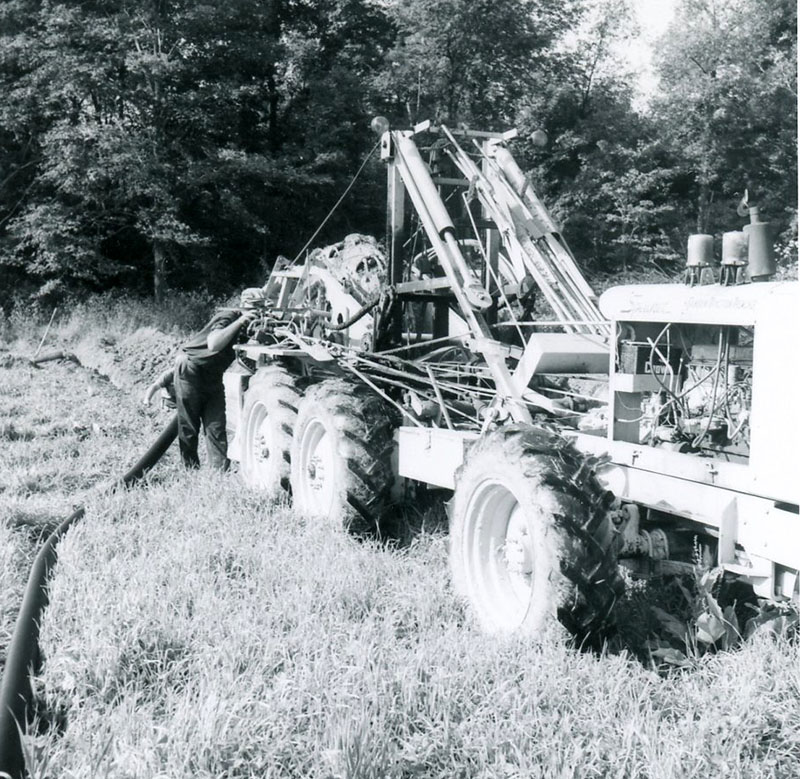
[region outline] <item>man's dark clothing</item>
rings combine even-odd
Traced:
[[[209,465],[214,468],[224,470],[228,468],[224,392],[220,374],[209,375],[201,368],[197,367],[186,355],[182,355],[177,362],[175,373],[175,384],[178,419],[178,433],[180,453],[183,463],[188,467],[199,467],[198,446],[201,423],[205,434]]]
[[[177,404],[179,445],[182,461],[188,467],[199,466],[198,445],[201,422],[205,433],[209,462],[211,467],[223,470],[228,467],[224,391],[221,376],[235,358],[234,343],[238,340],[234,337],[227,346],[215,353],[208,350],[207,341],[210,332],[223,329],[240,317],[240,311],[224,311],[216,314],[204,328],[185,343],[176,364],[174,380]]]
[[[210,375],[216,374],[220,377],[235,358],[235,352],[233,345],[236,341],[235,337],[225,348],[213,354],[208,348],[207,343],[208,336],[212,331],[223,329],[239,318],[241,312],[237,310],[227,310],[219,312],[207,323],[203,329],[191,337],[182,347],[182,351],[191,358],[194,365],[201,368]]]

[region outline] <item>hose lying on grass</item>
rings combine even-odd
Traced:
[[[39,367],[40,364],[47,362],[61,359],[65,359],[73,362],[80,363],[77,357],[72,353],[61,350],[56,350],[58,351],[49,352],[37,357],[30,359],[30,363],[35,367]]]
[[[24,757],[21,736],[27,710],[32,698],[32,688],[29,675],[37,671],[41,660],[38,640],[42,613],[48,602],[48,579],[57,559],[56,546],[68,529],[84,516],[86,508],[80,507],[61,523],[48,537],[33,562],[7,655],[0,693],[0,778],[21,779],[24,775]],[[178,425],[177,414],[143,456],[123,477],[112,482],[102,491],[131,486],[158,462],[177,436]]]

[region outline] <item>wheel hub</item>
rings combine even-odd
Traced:
[[[301,488],[306,509],[318,516],[327,516],[331,511],[335,501],[335,475],[334,460],[335,456],[334,443],[325,426],[320,420],[313,420],[306,429],[301,447],[301,467],[305,475],[304,483]]]
[[[277,465],[276,460],[270,456],[273,448],[280,452],[279,443],[275,438],[276,433],[273,426],[273,421],[264,403],[259,401],[252,407],[247,421],[246,438],[244,445],[248,461],[245,466],[249,474],[250,483],[263,488],[271,489],[277,482],[277,476],[275,472]]]
[[[519,506],[517,504],[509,519],[505,543],[502,548],[506,567],[510,575],[529,578],[533,570],[533,562],[530,536]]]
[[[308,465],[307,470],[311,488],[319,492],[324,487],[325,477],[325,472],[324,463],[321,457],[316,453],[311,459]]]
[[[525,511],[513,493],[500,481],[489,479],[476,490],[467,511],[471,530],[468,538],[466,554],[469,560],[473,596],[499,625],[511,630],[520,624],[528,610],[531,598],[535,559],[531,534]]]
[[[270,450],[267,441],[267,437],[262,434],[256,439],[254,449],[255,458],[260,462],[266,462],[270,456]]]

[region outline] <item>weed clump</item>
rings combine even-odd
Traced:
[[[35,436],[34,431],[28,427],[20,428],[12,422],[6,421],[0,421],[0,440],[13,441],[31,441]]]
[[[707,569],[697,566],[691,574],[665,576],[648,580],[628,580],[626,595],[616,607],[616,632],[609,645],[610,651],[630,651],[643,663],[663,671],[693,668],[707,655],[739,649],[755,635],[771,635],[781,640],[793,641],[797,636],[800,616],[793,606],[757,598],[751,589],[733,577],[726,576],[721,568]]]

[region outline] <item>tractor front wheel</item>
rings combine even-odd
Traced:
[[[474,445],[457,476],[451,515],[451,567],[456,590],[469,602],[484,630],[496,633],[520,632],[538,637],[556,619],[581,640],[597,634],[607,619],[621,587],[615,556],[615,535],[607,513],[607,497],[585,458],[562,437],[528,426],[516,424],[486,436]]]

